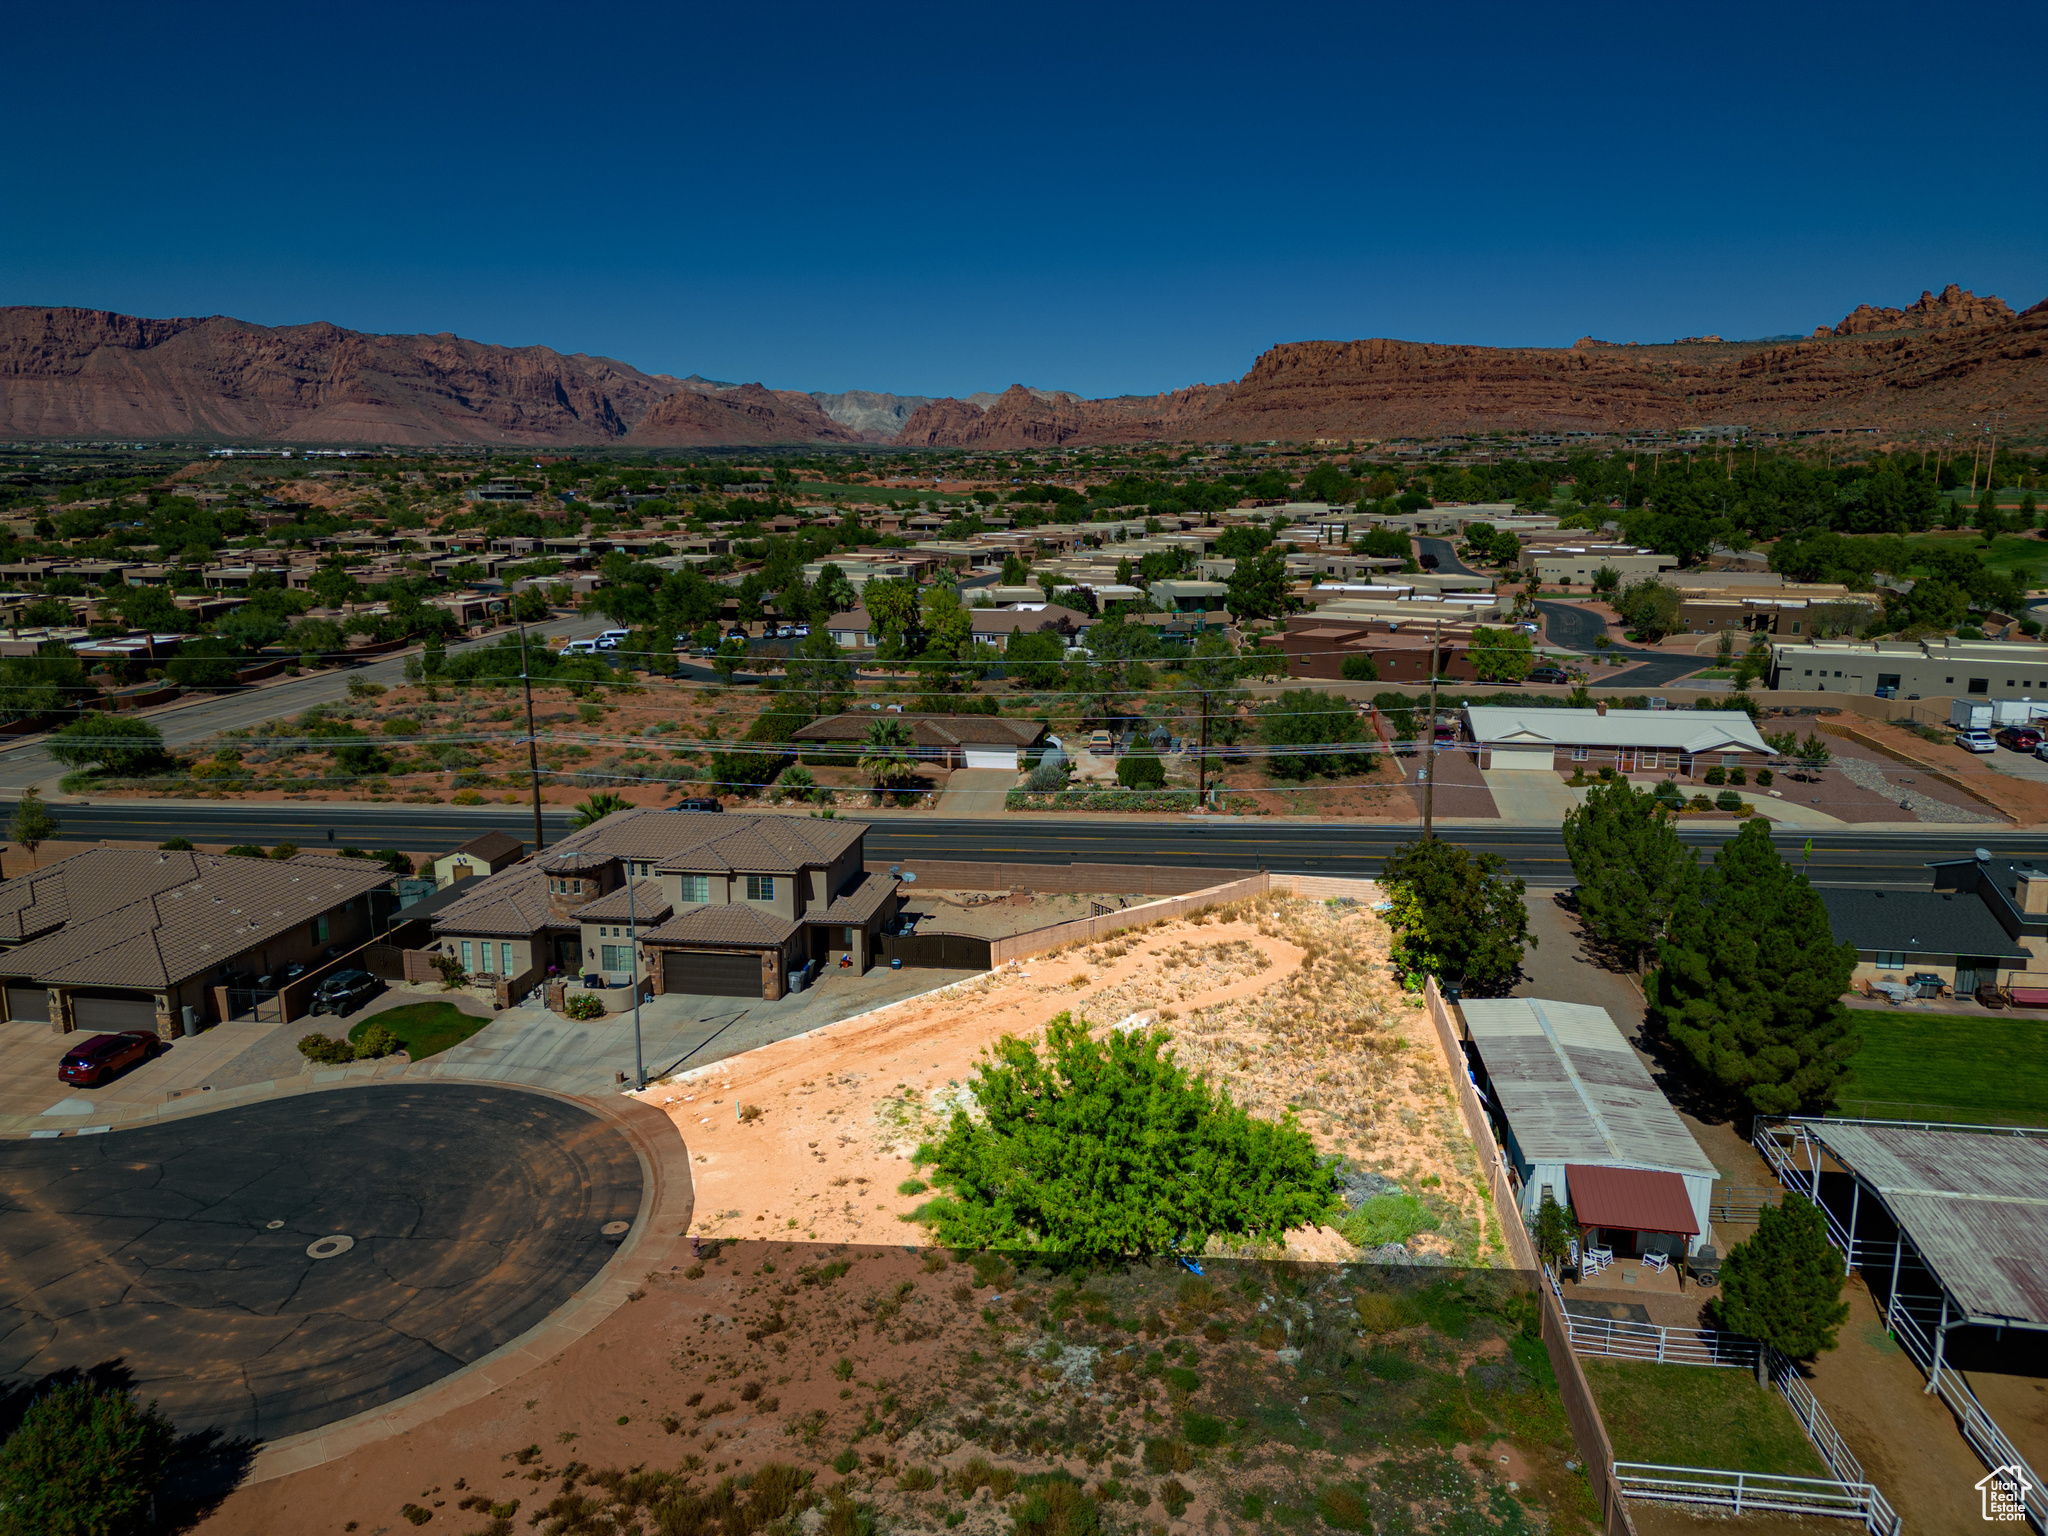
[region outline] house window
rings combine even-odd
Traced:
[[[1967,690],[1969,694],[1988,694],[1988,678],[1972,678],[1968,680]]]
[[[1735,767],[1741,764],[1742,759],[1740,753],[1722,753],[1721,758],[1722,767]]]
[[[461,962],[465,974],[473,970],[472,949],[472,941],[465,939],[460,942]]]
[[[775,877],[771,875],[757,875],[749,874],[747,878],[746,894],[748,900],[773,900],[775,896]]]
[[[607,944],[600,946],[600,968],[607,972],[627,972],[632,968],[631,945],[617,945]]]
[[[680,900],[686,903],[708,903],[710,899],[710,879],[708,875],[698,874],[685,874],[680,877]]]
[[[1586,761],[1588,757],[1588,748],[1584,746],[1573,746],[1571,753],[1571,759],[1576,762]]]
[[[1907,959],[1905,952],[1893,952],[1879,951],[1874,953],[1874,962],[1880,969],[1904,969]]]
[[[1796,635],[1801,632],[1801,621],[1792,621],[1790,625],[1790,633]]]
[[[501,942],[500,947],[500,967],[499,974],[508,977],[514,974],[513,948],[510,942]]]
[[[323,914],[314,918],[311,925],[312,942],[316,945],[326,944],[329,936],[329,920],[327,915]]]

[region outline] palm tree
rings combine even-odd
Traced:
[[[573,826],[579,830],[590,826],[617,812],[631,808],[631,803],[618,794],[606,791],[594,793],[576,805],[572,820]]]
[[[900,719],[881,719],[870,724],[864,738],[858,768],[879,790],[899,788],[916,778],[917,768],[911,755],[915,745],[910,728]]]

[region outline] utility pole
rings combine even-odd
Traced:
[[[1206,756],[1209,739],[1209,694],[1205,691],[1200,694],[1201,706],[1201,721],[1200,744],[1198,756],[1198,809],[1206,805]]]
[[[519,628],[522,659],[521,681],[524,693],[532,803],[534,823],[534,850],[537,855],[544,848],[544,835],[532,696],[527,653],[527,637],[523,621]]]
[[[1439,653],[1441,622],[1440,618],[1433,622],[1429,715],[1425,730],[1426,739],[1425,758],[1427,773],[1425,783],[1424,826],[1425,840],[1433,840],[1433,804],[1435,781],[1435,737],[1438,694],[1437,678],[1440,667]]]

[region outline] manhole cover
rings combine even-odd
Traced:
[[[266,1224],[268,1230],[277,1230],[282,1228],[285,1224],[282,1220],[272,1220]]]
[[[630,1231],[630,1222],[622,1220],[616,1220],[602,1225],[601,1233],[608,1237],[621,1237]]]
[[[354,1238],[344,1234],[336,1234],[316,1240],[306,1250],[309,1257],[319,1261],[338,1256],[350,1250],[354,1245]]]

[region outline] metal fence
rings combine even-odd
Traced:
[[[1869,1483],[1651,1464],[1616,1462],[1613,1467],[1614,1480],[1625,1497],[1634,1500],[1706,1505],[1726,1508],[1736,1515],[1771,1512],[1859,1519],[1874,1536],[1898,1536],[1903,1524],[1878,1489]]]
[[[1731,1333],[1713,1329],[1669,1327],[1631,1321],[1594,1318],[1566,1311],[1566,1318],[1573,1351],[1581,1355],[1671,1364],[1735,1368],[1755,1371],[1759,1342]]]
[[[1717,1186],[1710,1198],[1710,1220],[1754,1223],[1764,1208],[1777,1206],[1782,1203],[1784,1191],[1781,1187]]]

